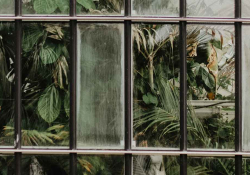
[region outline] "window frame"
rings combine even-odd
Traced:
[[[125,159],[125,175],[133,174],[133,155],[171,155],[180,156],[180,174],[187,175],[187,156],[231,157],[235,156],[235,174],[242,174],[242,157],[250,157],[250,152],[242,152],[242,113],[241,109],[242,99],[242,70],[241,66],[242,42],[242,22],[250,22],[250,18],[241,18],[241,0],[235,0],[235,18],[212,18],[190,17],[186,17],[186,0],[179,0],[179,17],[164,17],[142,16],[131,16],[131,0],[124,0],[125,5],[124,7],[125,11],[124,16],[77,16],[76,11],[76,0],[70,0],[70,12],[69,16],[48,16],[40,15],[36,16],[22,15],[22,0],[15,0],[15,16],[0,16],[0,21],[15,21],[15,52],[16,56],[15,71],[15,103],[15,145],[13,149],[5,148],[0,148],[0,154],[15,154],[15,159],[16,175],[21,175],[21,160],[22,154],[68,154],[70,157],[70,174],[73,175],[77,174],[77,154],[95,154],[124,155]],[[21,147],[21,106],[22,66],[21,55],[22,50],[21,46],[22,42],[22,24],[24,21],[35,22],[60,21],[67,21],[70,25],[70,33],[71,37],[70,44],[70,56],[71,60],[70,67],[70,144],[69,149],[59,149],[55,150],[51,149],[29,149]],[[211,151],[189,150],[187,148],[187,100],[186,96],[187,92],[186,57],[186,25],[191,23],[194,24],[208,24],[229,23],[235,26],[235,67],[236,71],[235,76],[236,87],[235,96],[235,151]],[[77,149],[76,140],[76,104],[77,48],[77,22],[81,23],[88,22],[98,23],[101,22],[110,23],[119,22],[124,24],[124,37],[125,83],[125,146],[123,150],[97,150]],[[180,150],[146,150],[132,149],[132,108],[132,40],[132,24],[140,22],[147,23],[165,23],[163,24],[172,23],[179,24],[180,38],[179,42],[180,46],[180,82],[181,86],[180,93],[180,133],[181,137],[180,144]]]

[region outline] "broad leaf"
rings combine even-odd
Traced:
[[[158,100],[157,97],[153,96],[151,93],[147,93],[147,95],[143,95],[143,101],[147,104],[158,104]]]
[[[62,13],[68,13],[69,11],[69,7],[70,9],[69,5],[69,1],[67,0],[56,0],[56,3]]]
[[[50,14],[54,12],[57,8],[58,7],[56,2],[54,1],[56,0],[35,0],[34,3],[34,10],[39,14]]]
[[[52,43],[47,43],[49,44],[45,44],[41,49],[39,55],[41,59],[44,64],[49,64],[53,63],[59,58],[61,53],[62,47],[61,45],[56,45]]]
[[[89,9],[96,9],[95,5],[93,1],[94,0],[78,0],[76,1],[84,7],[84,8]]]
[[[44,93],[39,99],[38,104],[38,112],[41,117],[48,123],[51,123],[56,120],[60,113],[61,105],[61,99],[58,90],[54,87],[56,86],[51,86],[47,88]]]

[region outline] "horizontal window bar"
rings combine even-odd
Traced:
[[[115,150],[44,150],[24,149],[7,149],[3,150],[0,150],[0,155],[3,154],[12,154],[16,153],[29,154],[45,154],[43,155],[50,154],[68,154],[73,153],[91,155],[104,155],[102,154],[109,155],[123,155],[127,154],[138,155],[171,155],[176,156],[184,154],[187,154],[188,156],[205,157],[232,157],[238,155],[246,157],[250,157],[250,152],[227,152],[209,151],[144,151],[146,150],[141,151],[133,150],[135,151]]]
[[[180,21],[195,22],[205,22],[203,23],[210,22],[220,22],[224,23],[237,22],[250,22],[250,18],[237,18],[239,19],[231,18],[201,18],[189,17],[191,18],[169,17],[131,17],[103,16],[85,16],[73,17],[67,16],[69,17],[61,16],[32,16],[26,17],[28,16],[17,17],[13,16],[13,17],[0,16],[0,21],[9,21],[16,20],[37,21],[66,21],[70,20],[89,21],[121,21],[130,20],[136,22],[176,22]]]

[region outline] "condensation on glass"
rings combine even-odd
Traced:
[[[172,16],[176,17],[179,16],[179,1],[173,0],[132,0],[132,15],[137,16],[168,16],[172,17]]]
[[[123,24],[100,24],[78,24],[78,45],[77,90],[77,144],[78,148],[106,148],[111,149],[120,148],[124,148],[124,52],[124,37]]]
[[[69,15],[70,5],[70,4],[69,0],[22,0],[22,14],[25,15],[65,15]],[[82,1],[87,4],[89,3],[84,1],[86,0],[76,0],[78,1]],[[93,1],[91,0],[87,0],[91,2]]]
[[[230,25],[187,25],[187,59],[187,88],[188,110],[187,114],[188,138],[188,148],[222,149],[226,150],[235,148],[235,144],[234,140],[235,136],[235,51],[234,26]]]
[[[15,54],[15,49],[14,51],[15,46],[14,41],[15,41],[14,32],[15,32],[14,25],[13,23],[0,23],[0,147],[5,146],[14,146],[14,121],[15,115],[14,108],[15,104],[14,100],[15,92],[14,93],[15,87],[15,73],[14,69],[15,57],[14,52]]]
[[[179,75],[180,71],[179,62],[179,25],[134,24],[132,27],[133,59],[133,67],[132,65],[133,73],[133,147],[142,148],[148,147],[160,149],[169,148],[179,148],[180,130],[180,113],[179,90],[180,86]]]
[[[234,4],[234,0],[187,0],[187,16],[194,17],[210,17],[229,18],[234,18],[234,8],[235,8]]]
[[[53,147],[54,149],[58,147],[68,147],[69,143],[69,103],[70,99],[69,90],[69,64],[70,60],[69,55],[69,42],[70,38],[69,33],[69,25],[62,23],[25,23],[23,26],[22,53],[22,107],[22,146],[37,148],[46,148]]]
[[[244,36],[242,39],[242,119],[243,137],[242,142],[243,142],[242,146],[243,150],[248,151],[250,150],[250,134],[249,136],[250,129],[249,125],[250,121],[249,109],[250,101],[249,99],[250,91],[249,85],[250,81],[250,73],[249,69],[250,63],[250,40],[249,32],[250,34],[250,26],[245,25],[245,26],[242,27],[242,36]]]
[[[124,0],[77,0],[76,6],[77,14],[80,15],[92,15],[96,16],[105,15],[110,15],[114,16],[115,15],[117,16],[124,15]]]
[[[13,16],[15,14],[14,9],[15,11],[15,0],[0,0],[0,16]]]
[[[63,175],[69,175],[70,170],[70,166],[69,155],[22,155],[21,164],[21,168],[22,174],[37,175],[54,175],[58,174]]]
[[[245,18],[249,18],[250,16],[250,5],[249,0],[241,0],[241,6],[242,10],[241,14],[242,12],[242,17]]]
[[[78,155],[77,158],[77,174],[92,174],[99,175],[97,174],[104,175],[121,175],[125,174],[125,165],[124,156],[120,155]]]
[[[0,157],[0,174],[3,175],[14,175],[15,173],[15,160],[14,155],[7,155],[1,154]]]
[[[221,157],[188,157],[187,160],[187,175],[202,174],[219,174],[223,175],[230,174],[235,174],[235,159],[230,157],[229,158]]]
[[[146,174],[151,175],[179,175],[180,173],[180,162],[179,157],[175,156],[171,156],[155,155],[136,155],[138,156],[133,156],[133,175],[142,175]]]

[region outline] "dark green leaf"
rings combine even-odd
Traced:
[[[35,0],[34,3],[34,9],[37,13],[42,14],[50,14],[54,12],[57,8],[58,7],[56,2],[54,1],[56,0]]]
[[[89,9],[96,9],[95,5],[93,1],[94,0],[78,0],[76,1],[84,7],[84,8]]]

